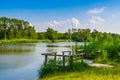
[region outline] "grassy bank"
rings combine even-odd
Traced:
[[[5,40],[0,40],[0,43],[28,43],[41,42],[53,42],[51,40],[47,39],[42,40],[34,39],[13,39],[9,40],[7,39],[3,39]],[[55,42],[69,42],[71,40],[55,40]]]
[[[42,66],[41,70],[39,72],[40,76],[40,80],[89,80],[87,79],[92,80],[120,80],[120,64],[118,63],[113,66],[115,67],[92,67],[87,64],[84,62],[73,62],[71,66],[70,62],[66,67],[59,66],[55,66],[58,65],[58,61],[57,63],[54,61],[49,61],[51,62],[46,65]]]
[[[53,67],[56,66],[56,63],[52,63],[49,65],[44,67],[42,71],[44,73],[41,78],[41,80],[120,80],[120,63],[119,65],[120,61],[120,40],[118,39],[108,39],[110,40],[105,40],[93,42],[89,44],[88,44],[85,46],[78,47],[78,49],[81,48],[79,49],[84,49],[83,53],[84,52],[86,53],[85,57],[88,58],[93,58],[94,60],[94,62],[108,64],[114,64],[114,67],[111,68],[95,67],[86,66],[86,64],[80,63],[73,63],[72,65],[68,65],[67,67],[62,69],[58,67]]]
[[[72,40],[66,39],[60,39],[58,40],[53,41],[55,42],[72,42]]]
[[[82,49],[85,49],[85,53],[86,53],[85,57],[88,58],[93,58],[95,63],[111,64],[119,63],[120,61],[120,39],[107,39],[109,40],[105,40],[97,41],[93,42],[85,46],[83,46],[84,48]]]
[[[0,40],[0,43],[27,43],[31,42],[29,43],[38,42],[52,42],[49,40],[43,40],[31,39],[13,39],[9,40],[5,39],[7,40]]]
[[[40,79],[41,80],[89,80],[87,79],[92,80],[120,80],[120,66],[116,66],[112,68],[106,68],[98,67],[100,68],[92,67],[88,68],[82,71],[78,71],[68,72],[58,72],[53,74],[49,74]]]

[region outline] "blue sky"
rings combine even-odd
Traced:
[[[34,26],[37,31],[46,31],[47,28],[50,27],[55,29],[59,31],[60,32],[64,32],[68,30],[68,28],[72,28],[72,27],[84,29],[82,28],[90,28],[91,30],[96,29],[100,31],[105,32],[120,33],[120,0],[2,0],[1,2],[0,0],[1,5],[0,6],[0,17],[4,16],[12,18],[16,18],[26,20],[30,22]]]

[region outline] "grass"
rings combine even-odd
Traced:
[[[65,67],[60,66],[56,66],[56,62],[52,60],[49,62],[51,63],[43,66],[42,66],[41,70],[39,72],[41,76],[40,75],[40,80],[120,80],[120,64],[118,63],[113,66],[115,67],[92,67],[88,66],[85,62],[75,62]]]
[[[95,62],[107,64],[114,64],[114,67],[110,68],[98,67],[100,68],[96,67],[85,67],[85,65],[81,65],[81,62],[80,64],[78,63],[72,64],[74,65],[69,65],[65,68],[63,68],[63,70],[60,68],[56,69],[55,65],[51,66],[51,64],[49,67],[45,68],[44,75],[43,74],[40,80],[120,80],[120,63],[119,65],[120,59],[120,40],[102,40],[104,41],[92,43],[86,46],[86,50],[88,50],[89,55],[87,55],[88,59],[90,57],[95,58]],[[100,52],[96,52],[96,50],[100,50]],[[89,49],[92,49],[92,51],[89,51]]]
[[[0,40],[0,43],[28,43],[41,42],[50,42],[52,41],[47,39],[43,40],[31,39],[13,39],[7,40],[9,39],[3,39],[5,40]]]
[[[53,42],[51,40],[47,39],[42,40],[34,39],[9,39],[11,40],[7,39],[2,39],[1,41],[0,39],[0,43],[28,43],[41,42]],[[59,39],[61,40],[55,40],[55,42],[70,42],[70,40],[63,40]]]
[[[101,75],[93,73],[92,74],[88,74],[85,72],[71,72],[73,73],[68,73],[54,74],[51,78],[51,76],[43,78],[44,79],[39,79],[42,80],[120,80],[120,75],[114,75],[110,74],[106,75]],[[59,76],[58,77],[58,75],[59,75]]]
[[[82,71],[78,71],[68,72],[59,72],[51,74],[49,74],[40,79],[41,80],[120,80],[120,66],[117,66],[112,68],[108,68],[98,67],[100,68],[92,67],[88,68]]]
[[[72,40],[68,39],[59,39],[57,40],[53,41],[55,42],[72,42]]]
[[[85,70],[85,69],[90,67],[87,63],[83,62],[71,62],[71,60],[69,60],[68,66],[67,64],[64,68],[61,61],[57,61],[50,59],[52,60],[49,60],[47,64],[42,66],[39,71],[39,76],[42,77],[46,76],[48,74],[60,72],[68,72],[77,71],[81,71]]]

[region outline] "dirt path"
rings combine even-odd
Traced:
[[[83,60],[87,63],[89,64],[87,65],[98,67],[114,67],[114,66],[106,64],[95,63],[94,64],[92,59],[91,59],[87,59]]]

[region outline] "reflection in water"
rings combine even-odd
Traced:
[[[61,54],[62,51],[71,50],[69,47],[63,47],[65,46],[69,46],[75,44],[73,43],[65,42],[61,42],[59,43],[27,43],[11,44],[0,44],[0,80],[35,80],[38,76],[38,71],[41,65],[43,64],[44,60],[44,56],[41,55],[41,53],[50,52],[58,52],[56,53]],[[51,47],[47,45],[55,45]]]
[[[35,48],[35,44],[21,43],[17,44],[19,43],[6,44],[2,44],[4,43],[0,44],[0,54],[21,54],[28,53],[34,51]]]

